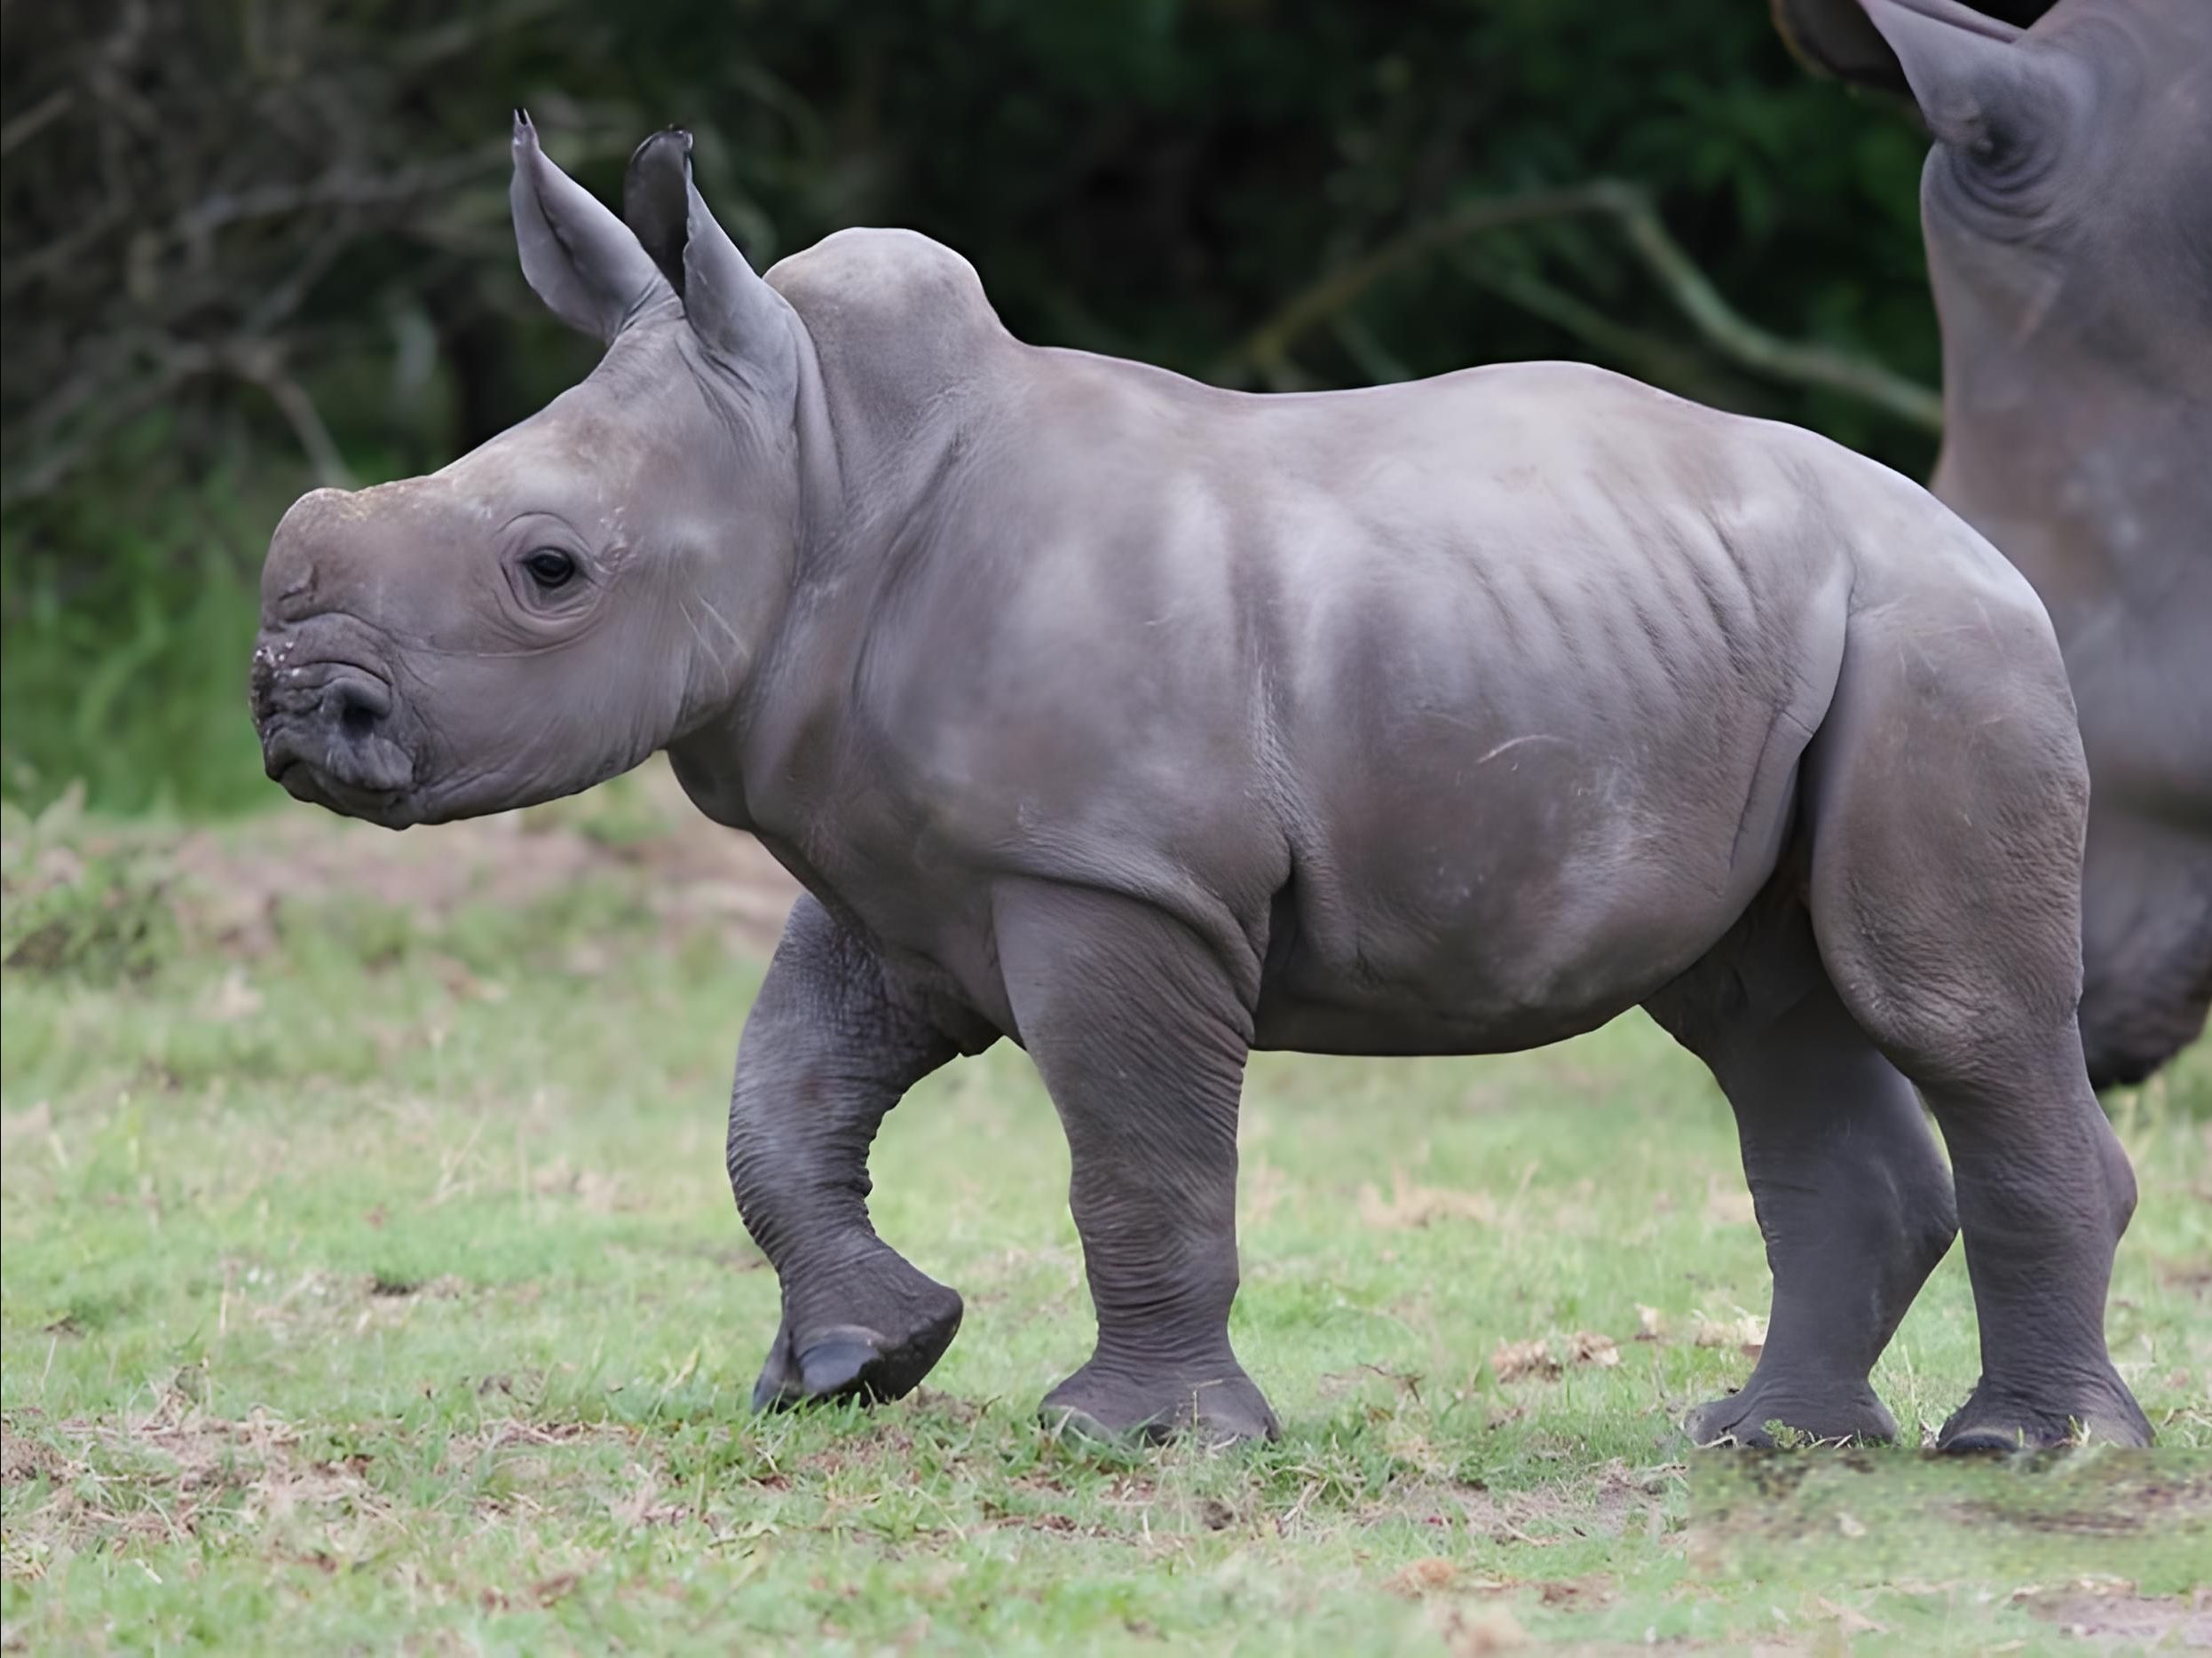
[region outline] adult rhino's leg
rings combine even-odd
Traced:
[[[753,1394],[755,1409],[856,1395],[873,1400],[897,1398],[915,1387],[944,1353],[961,1321],[960,1295],[922,1274],[876,1236],[866,1212],[868,1149],[882,1118],[910,1086],[959,1052],[955,1039],[892,994],[880,960],[807,896],[796,904],[742,1035],[727,1141],[729,1175],[744,1223],[778,1275],[783,1322]]]
[[[2093,800],[2086,849],[2083,895],[2084,983],[2079,1017],[2090,1080],[2097,1088],[2137,1082],[2154,1072],[2202,1032],[2212,1001],[2212,840],[2202,830],[2158,823],[2129,814],[2124,806],[2099,808]]]
[[[2150,1441],[2149,1424],[2109,1359],[2103,1322],[2113,1253],[2136,1203],[2133,1172],[2090,1090],[2074,1015],[2081,986],[2080,879],[2087,782],[2071,703],[2039,618],[1930,596],[1855,614],[1835,704],[1807,758],[1813,824],[1810,912],[1829,972],[1852,1015],[1925,1096],[1951,1151],[1959,1217],[1979,1322],[1982,1375],[1969,1401],[1942,1428],[1939,1447],[1956,1450],[2058,1445],[2082,1433],[2134,1445]]]
[[[1185,1429],[1213,1441],[1276,1437],[1276,1418],[1230,1349],[1227,1322],[1238,1283],[1235,1220],[1238,1098],[1252,1030],[1248,997],[1239,994],[1229,968],[1179,922],[1137,904],[1092,892],[1025,883],[1001,893],[994,912],[1001,967],[1018,1034],[1038,1067],[1063,1124],[1071,1156],[1070,1199],[1099,1326],[1094,1356],[1043,1401],[1045,1420],[1091,1436],[1162,1438]]]
[[[1847,1014],[1817,960],[1803,910],[1792,894],[1753,937],[1733,939],[1649,1007],[1655,1017],[1706,1061],[1730,1101],[1738,1123],[1742,1160],[1774,1283],[1766,1342],[1751,1377],[1741,1390],[1695,1409],[1686,1425],[1696,1444],[1772,1445],[1771,1422],[1821,1441],[1890,1441],[1897,1424],[1870,1387],[1869,1373],[1926,1278],[1950,1246],[1957,1230],[1950,1180],[1916,1093]]]

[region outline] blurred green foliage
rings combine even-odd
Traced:
[[[508,105],[530,106],[556,158],[607,197],[639,137],[670,122],[693,129],[700,184],[747,254],[762,265],[847,224],[909,225],[968,254],[1018,336],[1138,357],[1233,383],[1346,385],[1515,358],[1585,357],[1710,402],[1813,425],[1915,474],[1930,462],[1932,434],[1842,394],[1754,375],[1710,347],[1603,218],[1559,218],[1426,246],[1260,364],[1253,333],[1316,281],[1482,199],[1615,178],[1639,186],[1717,288],[1754,325],[1933,383],[1938,358],[1915,206],[1922,138],[1898,114],[1810,77],[1774,36],[1763,0],[1404,0],[1387,7],[1304,0],[497,0],[463,11],[420,0],[113,0],[10,12],[4,82],[0,415],[6,795],[36,805],[80,777],[99,809],[210,810],[265,799],[241,699],[257,557],[283,503],[321,472],[361,480],[431,468],[520,417],[590,368],[593,348],[544,317],[520,283],[504,219]]]
[[[77,782],[102,811],[198,816],[257,803],[267,789],[247,713],[244,668],[257,630],[259,606],[249,552],[283,504],[262,492],[263,514],[251,513],[239,472],[227,469],[163,489],[155,512],[132,495],[82,486],[66,491],[39,514],[38,541],[10,526],[0,588],[6,636],[0,649],[0,794],[37,809]]]

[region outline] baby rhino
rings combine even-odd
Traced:
[[[740,1046],[728,1165],[742,1219],[778,1273],[784,1314],[754,1395],[762,1406],[911,1391],[947,1349],[963,1304],[875,1236],[865,1209],[867,1149],[883,1115],[936,1067],[1010,1037],[1032,1056],[1062,1118],[1098,1334],[1094,1356],[1045,1400],[1047,1416],[1089,1433],[1272,1437],[1276,1417],[1231,1350],[1237,1104],[1248,1051],[1477,1054],[1560,1041],[1640,1004],[1710,1067],[1732,1103],[1775,1283],[1768,1342],[1748,1386],[1692,1418],[1700,1441],[1892,1435],[1869,1369],[1961,1227],[1980,1320],[1982,1378],[1941,1433],[1958,1450],[2150,1433],[2106,1354],[2103,1310],[2134,1180],[2090,1093],[2076,1026],[2086,772],[2053,629],[2026,581],[1916,484],[1803,430],[1721,414],[1582,366],[1494,367],[1381,390],[1255,397],[1007,335],[964,260],[916,234],[850,230],[755,276],[692,188],[684,134],[656,134],[633,157],[620,219],[554,167],[518,119],[512,201],[525,274],[557,314],[607,342],[601,365],[541,413],[432,476],[298,501],[271,545],[252,691],[268,771],[297,797],[394,827],[502,810],[589,787],[665,748],[689,797],[715,821],[754,833],[804,884]],[[1924,1098],[1949,1144],[1956,1190],[1924,1121]]]

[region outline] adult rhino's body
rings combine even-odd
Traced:
[[[1818,67],[1911,97],[1935,141],[1923,178],[1923,220],[1943,335],[1945,434],[1932,488],[2026,572],[2052,615],[2077,702],[2093,786],[2084,892],[2085,989],[2080,1016],[2092,1077],[2099,1084],[2140,1079],[2201,1030],[2212,999],[2212,0],[2058,0],[2026,30],[1948,0],[1772,0],[1783,29]]]
[[[756,1394],[762,1403],[911,1389],[952,1338],[961,1303],[876,1239],[865,1213],[866,1146],[905,1088],[950,1058],[1012,1035],[1034,1056],[1067,1130],[1100,1347],[1047,1405],[1096,1426],[1269,1433],[1274,1418],[1230,1351],[1237,1093],[1249,1048],[1473,1054],[1556,1040],[1641,1002],[1712,1065],[1735,1107],[1777,1287],[1769,1343],[1750,1387],[1699,1415],[1700,1437],[1891,1433],[1868,1371],[1955,1227],[1952,1192],[1907,1077],[1924,1087],[1950,1141],[1984,1331],[1984,1380],[1946,1433],[1955,1445],[2148,1432],[2102,1345],[2102,1303],[2133,1180],[2087,1087],[2074,1026],[2083,764],[2050,623],[2018,573],[1917,486],[1806,433],[1718,414],[1585,367],[1497,367],[1375,392],[1256,399],[1007,336],[964,261],[910,234],[849,232],[754,279],[690,189],[678,137],[651,139],[633,162],[627,231],[547,162],[521,128],[516,201],[526,272],[558,311],[612,340],[600,370],[540,416],[431,478],[296,505],[271,549],[256,696],[270,769],[297,794],[397,825],[486,811],[584,786],[664,746],[701,809],[761,838],[806,885],[747,1026],[731,1109],[730,1172],[746,1221],[780,1275],[785,1317]]]

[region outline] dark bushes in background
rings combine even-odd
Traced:
[[[1925,468],[1935,350],[1914,208],[1921,139],[1899,117],[1808,77],[1772,35],[1762,0],[1404,0],[1389,7],[1260,0],[642,0],[620,7],[567,0],[138,0],[63,6],[9,0],[0,126],[0,499],[5,499],[4,790],[35,803],[85,775],[95,805],[212,807],[257,795],[235,682],[260,548],[283,500],[317,477],[359,481],[431,466],[502,428],[589,368],[591,350],[541,315],[521,285],[505,223],[508,106],[529,104],[558,160],[606,193],[639,136],[671,121],[692,127],[702,183],[747,253],[763,264],[845,224],[906,224],[969,255],[1011,328],[1027,338],[1133,354],[1233,384],[1358,383],[1512,358],[1588,357],[1708,400],[1813,424],[1912,471]]]

